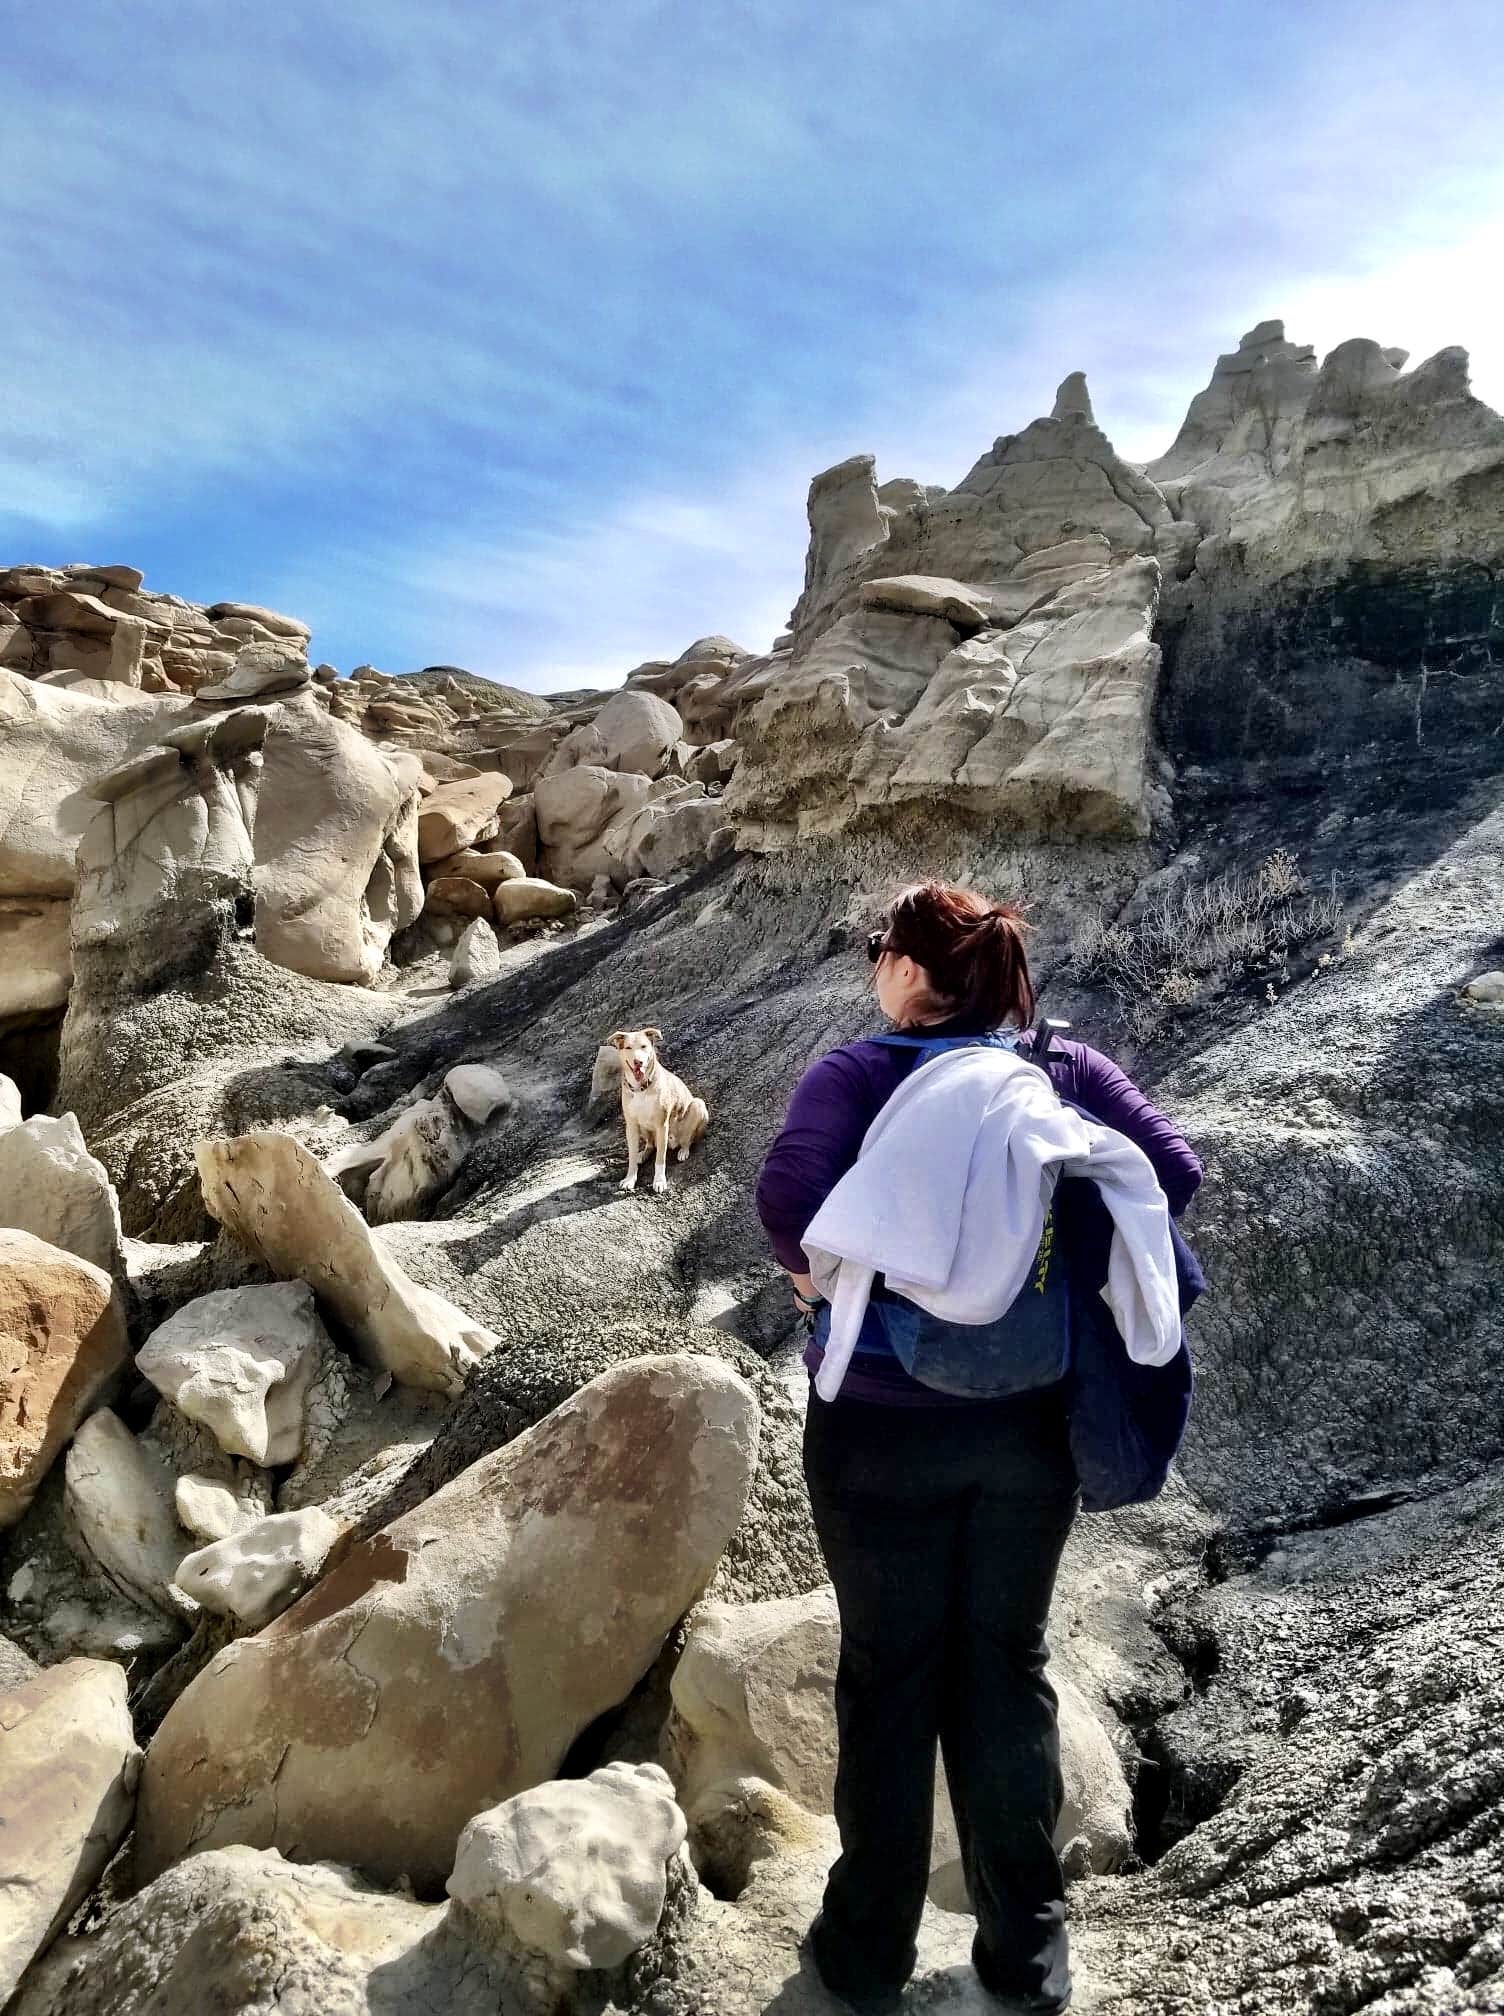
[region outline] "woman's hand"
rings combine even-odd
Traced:
[[[811,1276],[807,1273],[796,1273],[791,1270],[786,1270],[793,1289],[795,1306],[801,1314],[807,1314],[821,1299]]]

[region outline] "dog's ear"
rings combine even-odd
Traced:
[[[655,1027],[648,1027],[642,1033],[656,1046],[663,1042],[663,1034],[661,1030]]]
[[[623,1030],[616,1030],[610,1036],[607,1041],[619,1051],[623,1048],[630,1032]]]

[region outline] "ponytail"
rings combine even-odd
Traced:
[[[927,973],[936,1011],[980,1030],[997,1028],[1011,1021],[1025,1027],[1034,1019],[1036,1000],[1023,937],[1027,924],[1015,906],[993,902],[975,891],[931,881],[907,887],[888,907],[885,936],[888,951],[911,958]]]

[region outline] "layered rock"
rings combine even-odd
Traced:
[[[119,1666],[103,1661],[73,1659],[34,1674],[0,1695],[0,1839],[4,1845],[4,1882],[0,1886],[0,1998],[10,1998],[28,1964],[44,1949],[91,1890],[131,1822],[140,1759],[126,1702],[126,1675]]]
[[[22,1230],[0,1229],[0,1468],[0,1528],[19,1520],[51,1465],[87,1413],[108,1390],[128,1361],[123,1309],[109,1273]]]
[[[476,1812],[548,1778],[579,1731],[626,1695],[709,1576],[745,1505],[756,1452],[757,1407],[747,1386],[720,1366],[688,1357],[644,1360],[603,1376],[506,1450],[484,1460],[389,1528],[349,1549],[312,1592],[263,1632],[223,1650],[168,1713],[149,1754],[138,1826],[139,1866],[148,1879],[181,1855],[237,1840],[306,1858],[336,1857],[433,1891],[448,1875],[461,1829]]]
[[[1182,542],[1161,492],[1115,454],[1093,420],[1083,386],[1068,380],[1054,415],[999,441],[953,492],[880,507],[870,458],[856,458],[813,485],[806,588],[794,615],[794,654],[738,718],[743,753],[725,797],[744,845],[767,850],[807,835],[873,827],[910,804],[1036,836],[1144,839],[1165,803],[1154,779],[1151,727],[1161,659],[1152,640],[1163,560],[1177,556]]]

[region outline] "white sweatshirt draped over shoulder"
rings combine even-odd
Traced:
[[[815,1385],[822,1399],[834,1399],[844,1381],[877,1273],[885,1275],[888,1288],[936,1316],[967,1326],[995,1321],[1007,1310],[1028,1279],[1058,1176],[1085,1176],[1096,1183],[1115,1224],[1104,1295],[1131,1358],[1150,1365],[1166,1363],[1180,1346],[1181,1324],[1167,1201],[1145,1153],[1125,1137],[1063,1105],[1043,1071],[1001,1048],[951,1050],[911,1072],[872,1122],[853,1168],[833,1187],[802,1240],[816,1287],[831,1304],[831,1330]]]

